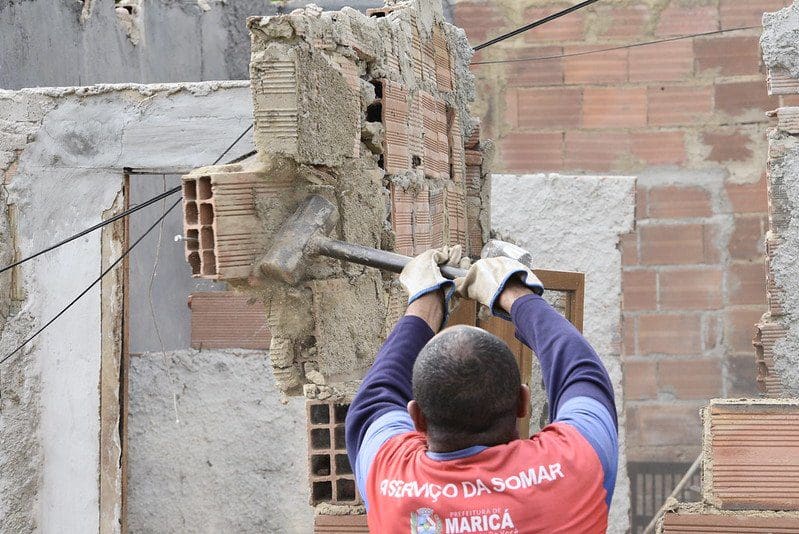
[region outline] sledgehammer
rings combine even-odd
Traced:
[[[403,255],[373,248],[349,243],[327,237],[338,222],[338,214],[335,206],[323,197],[314,195],[306,198],[295,212],[284,224],[278,232],[270,249],[260,261],[259,266],[262,273],[296,286],[303,279],[308,260],[316,256],[324,256],[380,269],[399,274],[411,258]],[[513,258],[531,268],[531,255],[517,246],[503,241],[491,240],[482,248],[481,257],[490,257],[502,255]],[[441,266],[441,273],[449,279],[465,276],[466,270],[450,266]]]

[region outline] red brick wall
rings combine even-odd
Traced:
[[[500,147],[495,172],[523,173],[546,172],[633,174],[639,176],[636,233],[623,238],[623,352],[628,439],[628,460],[693,460],[698,450],[700,430],[698,410],[711,397],[755,394],[755,370],[751,336],[753,325],[766,310],[763,238],[766,224],[765,161],[767,119],[763,112],[780,106],[779,98],[768,98],[760,60],[757,29],[601,53],[536,61],[473,66],[480,96],[476,108],[482,117],[485,136],[494,138]],[[660,2],[601,3],[479,52],[474,62],[561,55],[693,33],[759,25],[762,13],[784,7],[786,0],[676,0]],[[455,23],[464,27],[473,45],[574,3],[553,1],[468,1],[454,4]]]

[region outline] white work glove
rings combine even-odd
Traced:
[[[495,316],[510,320],[510,315],[500,308],[497,302],[506,285],[511,278],[516,277],[525,285],[538,295],[542,294],[544,289],[542,284],[529,268],[516,260],[502,256],[479,259],[472,265],[465,277],[460,277],[455,280],[457,292],[462,296],[476,301],[488,307]]]
[[[399,279],[409,296],[408,304],[428,293],[442,289],[445,296],[445,316],[451,298],[455,291],[455,283],[441,275],[440,265],[448,265],[459,266],[463,263],[462,254],[462,249],[460,245],[428,250],[414,258],[405,266],[400,275]]]

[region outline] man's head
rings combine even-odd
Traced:
[[[431,450],[444,452],[474,445],[496,445],[516,438],[516,418],[527,416],[529,401],[529,389],[521,384],[519,369],[513,354],[505,343],[495,336],[479,328],[464,326],[457,326],[445,330],[433,338],[420,352],[413,369],[413,400],[409,405],[409,410],[418,430],[426,432]]]

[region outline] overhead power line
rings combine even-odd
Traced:
[[[499,60],[493,60],[474,62],[470,64],[474,65],[502,64],[506,63],[540,61],[581,56],[632,48],[688,39],[698,37],[710,36],[724,33],[747,30],[759,29],[759,26],[749,26],[747,27],[741,27],[687,35],[678,36],[650,41],[617,46],[613,47],[557,55]]]
[[[107,268],[85,289],[79,294],[57,314],[40,328],[33,334],[27,338],[11,352],[0,360],[0,365],[10,358],[48,327],[68,310],[96,285],[134,249],[152,230],[158,226],[163,219],[183,200],[179,199],[167,210],[118,258]]]
[[[172,195],[180,191],[182,186],[177,186],[141,203],[100,222],[92,227],[88,228],[31,255],[4,267],[0,268],[0,274],[37,257],[60,247],[66,244],[138,211],[156,202]],[[253,128],[251,123],[224,152],[214,161],[213,165],[215,165]],[[237,162],[241,158],[236,158],[231,163]]]
[[[472,48],[475,52],[520,34],[547,23],[597,2],[598,0],[585,0],[585,1],[521,27],[517,29],[487,41]]]

